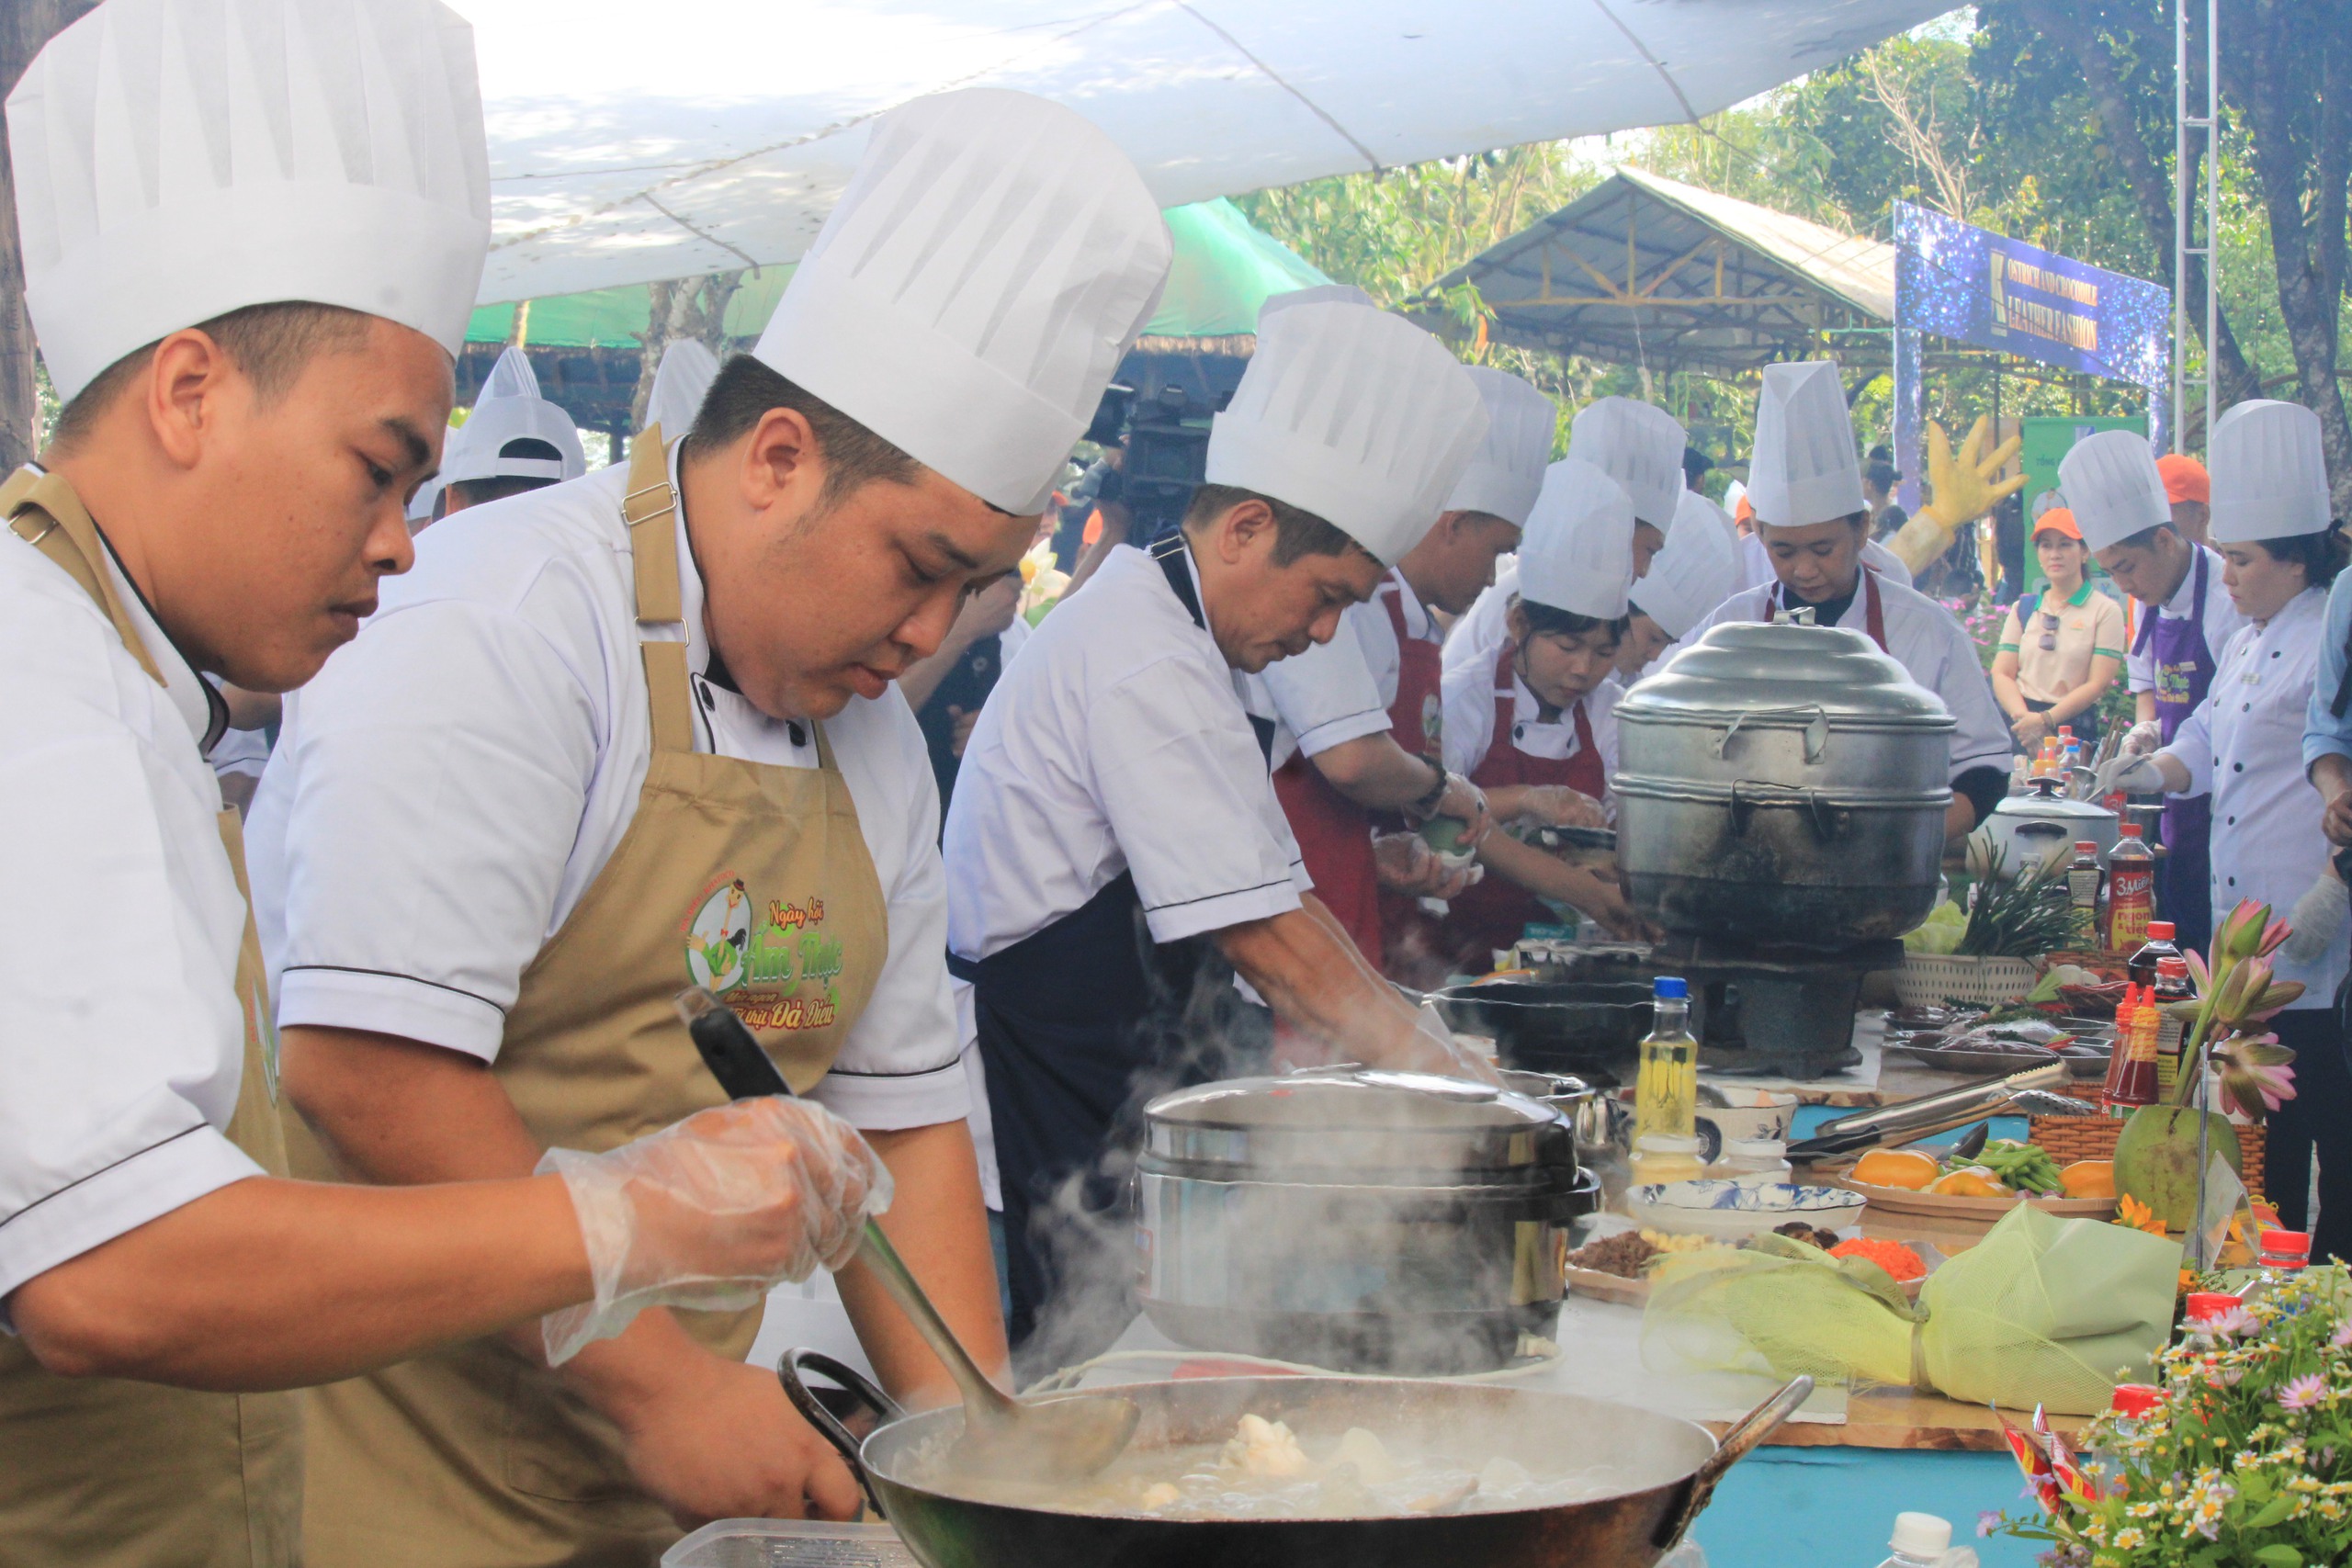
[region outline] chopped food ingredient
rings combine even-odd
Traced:
[[[1227,1466],[1250,1475],[1283,1477],[1298,1476],[1307,1469],[1307,1461],[1295,1436],[1283,1422],[1269,1422],[1253,1414],[1246,1414],[1240,1418],[1236,1437],[1226,1443],[1223,1461]]]
[[[1644,1266],[1661,1250],[1635,1231],[1623,1231],[1591,1242],[1567,1255],[1567,1262],[1573,1268],[1630,1279],[1638,1277]]]
[[[1838,1243],[1827,1249],[1833,1258],[1859,1258],[1877,1264],[1899,1283],[1923,1279],[1927,1272],[1925,1263],[1914,1250],[1899,1243],[1869,1237],[1857,1237]]]
[[[1930,1156],[1913,1150],[1878,1149],[1864,1154],[1852,1170],[1851,1179],[1858,1183],[1915,1190],[1924,1190],[1942,1173],[1940,1164]]]
[[[2109,1160],[2083,1160],[2071,1163],[2060,1172],[2061,1186],[2065,1197],[2072,1199],[2113,1198],[2117,1196],[2113,1162]]]
[[[1826,1251],[1833,1249],[1838,1243],[1838,1237],[1834,1231],[1813,1226],[1802,1221],[1792,1221],[1774,1228],[1772,1234],[1811,1245]]]
[[[2015,1190],[2053,1195],[2062,1190],[2061,1174],[2054,1157],[2047,1150],[2033,1145],[2007,1139],[1990,1139],[1972,1163],[1990,1171],[2003,1185]]]
[[[1930,1193],[1946,1196],[1982,1197],[2011,1197],[2010,1190],[1997,1180],[1991,1170],[1980,1166],[1963,1168],[1951,1171],[1926,1189]]]
[[[1720,1245],[1710,1237],[1698,1235],[1671,1234],[1645,1228],[1638,1234],[1660,1253],[1691,1252]]]

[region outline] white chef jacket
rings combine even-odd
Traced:
[[[1740,537],[1740,556],[1744,588],[1770,587],[1777,579],[1768,552],[1759,535],[1750,534]],[[1904,561],[1883,544],[1873,538],[1865,541],[1860,554],[1861,563],[1877,570],[1883,581],[1891,581],[1907,588],[1913,584],[1913,575]]]
[[[2191,547],[2207,559],[2208,578],[2203,630],[2207,647],[2218,663],[2222,649],[2240,628],[2248,624],[2236,608],[2222,580],[2227,563],[2218,553],[2203,546]],[[2144,651],[2126,653],[2127,689],[2134,693],[2154,691],[2154,634]],[[2160,619],[2187,620],[2194,611],[2196,571],[2194,559],[2175,593],[2154,612]],[[2131,643],[2137,643],[2150,607],[2135,602],[2129,606],[2132,612]]]
[[[1396,594],[1408,636],[1436,645],[1444,639],[1435,621],[1398,570],[1391,569],[1371,600],[1348,607],[1331,641],[1272,663],[1260,674],[1247,678],[1246,697],[1250,712],[1277,722],[1271,761],[1278,769],[1296,751],[1311,758],[1351,739],[1391,731],[1391,712],[1400,682],[1402,649],[1383,597]]]
[[[2007,774],[2012,751],[2012,734],[1996,701],[1973,642],[1956,618],[1939,604],[1913,589],[1881,579],[1879,588],[1888,653],[1907,671],[1913,681],[1935,693],[1958,723],[1950,743],[1950,777],[1955,779],[1974,767],[1994,767]],[[1729,622],[1765,621],[1771,584],[1743,590],[1700,621],[1675,649],[1690,647],[1713,626]],[[1842,620],[1832,624],[1866,633],[1867,600],[1860,585]]]
[[[1501,617],[1491,617],[1484,626],[1470,627],[1466,616],[1448,640],[1442,677],[1443,762],[1450,771],[1467,776],[1482,763],[1495,742],[1498,685],[1495,670],[1509,632]],[[1539,699],[1515,674],[1511,744],[1531,756],[1557,760],[1573,759],[1582,750],[1571,709],[1564,709],[1555,721],[1543,722]],[[1618,728],[1614,709],[1623,692],[1611,677],[1606,679],[1582,700],[1606,777],[1613,777],[1617,765]],[[1515,571],[1510,584],[1515,592]]]
[[[279,742],[252,810],[249,843],[258,925],[277,989],[280,1023],[377,1031],[495,1060],[523,969],[555,934],[624,838],[650,761],[650,716],[635,621],[630,536],[618,513],[628,467],[616,464],[582,479],[459,513],[420,536],[416,570],[384,585],[380,610],[289,705]],[[919,727],[898,691],[852,703],[823,727],[851,795],[886,902],[889,950],[871,999],[811,1095],[862,1128],[887,1130],[960,1120],[967,1104],[944,968],[944,878],[937,850],[938,795]],[[686,543],[683,510],[674,532],[695,710],[695,750],[783,767],[818,766],[812,727],[775,720],[709,681],[701,580]]]
[[[1242,703],[1239,678],[1172,592],[1159,563],[1137,548],[1115,547],[1083,591],[1057,605],[1001,676],[970,737],[947,817],[948,945],[965,958],[980,961],[1080,908],[1124,872],[1132,872],[1153,940],[1162,943],[1295,909],[1310,884]]]
[[[221,792],[201,749],[225,717],[217,698],[162,631],[113,558],[107,560],[114,589],[166,684],[150,678],[81,585],[14,532],[0,528],[0,1294],[130,1230],[261,1169],[223,1135],[239,1099],[245,1032],[234,976],[246,911],[217,830]]]
[[[2306,776],[2302,756],[2303,724],[2322,653],[2327,592],[2313,586],[2302,592],[2266,623],[2243,622],[2220,654],[2208,697],[2193,710],[2161,754],[2177,759],[2189,775],[2188,796],[2211,792],[2211,884],[2214,930],[2242,897],[2267,904],[2281,919],[2326,871],[2332,849],[2321,830],[2323,800]],[[2311,965],[2291,965],[2272,955],[2278,977],[2306,985],[2297,1010],[2330,1007],[2347,967],[2347,944],[2339,939],[2327,944],[2323,957]]]

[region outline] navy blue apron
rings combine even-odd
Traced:
[[[949,972],[971,983],[1001,1180],[1012,1309],[1007,1329],[1016,1348],[1035,1335],[1043,1309],[1061,1286],[1124,1288],[1132,1302],[1133,1252],[1130,1179],[1146,1101],[1171,1089],[1234,1075],[1271,1040],[1271,1020],[1233,988],[1231,970],[1204,936],[1162,944],[1152,942],[1132,874],[1123,874],[1080,907],[1012,945],[975,962],[949,953]],[[1075,1340],[1046,1348],[1056,1361],[1100,1352],[1134,1314],[1090,1309]],[[1178,535],[1155,544],[1150,552],[1196,625],[1207,627]],[[1252,718],[1262,752],[1271,746],[1272,725]]]
[[[2161,742],[2169,746],[2188,716],[2207,696],[2217,660],[2205,637],[2204,617],[2210,583],[2209,556],[2203,548],[2194,549],[2192,606],[2186,620],[2165,617],[2151,606],[2132,650],[2136,654],[2153,650],[2154,694]],[[2211,797],[2210,794],[2192,797],[2168,797],[2161,819],[2161,835],[2166,852],[2155,870],[2156,916],[2175,922],[2177,945],[2201,953],[2211,948],[2213,896],[2210,858]]]

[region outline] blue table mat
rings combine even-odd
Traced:
[[[1953,1524],[1953,1544],[1973,1546],[1985,1568],[2030,1568],[2040,1543],[2002,1537],[1976,1540],[1976,1520],[1983,1511],[2025,1512],[2022,1475],[2007,1454],[1766,1446],[1734,1466],[1691,1531],[1713,1568],[1871,1568],[1884,1561],[1895,1515],[1905,1510],[1939,1515]]]

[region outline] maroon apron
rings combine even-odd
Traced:
[[[2205,637],[2204,617],[2210,584],[2210,557],[2202,547],[2194,550],[2192,606],[2188,618],[2166,617],[2153,608],[2143,617],[2132,648],[2133,655],[2153,651],[2156,716],[2163,743],[2170,744],[2185,719],[2207,695],[2217,660]],[[2177,944],[2201,953],[2211,944],[2210,840],[2211,795],[2166,798],[2160,830],[2166,852],[2156,866],[2157,914],[2175,923]]]
[[[1516,646],[1506,644],[1498,660],[1493,736],[1487,752],[1469,777],[1487,791],[1511,785],[1568,785],[1598,801],[1605,795],[1606,767],[1597,746],[1585,699],[1579,698],[1570,710],[1578,745],[1577,754],[1566,759],[1537,757],[1521,750],[1515,742]],[[1451,904],[1450,913],[1442,923],[1442,940],[1458,966],[1475,974],[1491,967],[1491,953],[1515,944],[1529,923],[1552,923],[1557,919],[1550,908],[1520,885],[1491,872]]]

